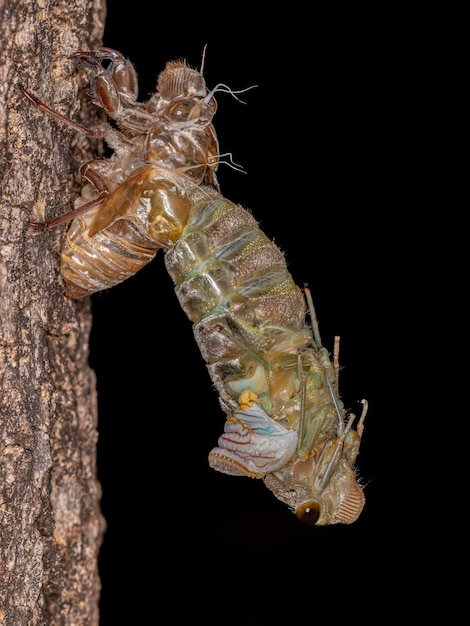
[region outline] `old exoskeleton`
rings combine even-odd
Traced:
[[[116,122],[116,126],[103,122],[89,128],[55,111],[19,84],[20,90],[37,108],[91,138],[103,139],[117,153],[107,161],[101,159],[84,164],[80,171],[81,175],[97,192],[94,198],[59,217],[41,222],[29,221],[30,225],[36,227],[49,227],[64,223],[97,204],[102,204],[105,199],[123,179],[141,163],[157,163],[161,166],[185,174],[197,184],[204,184],[219,190],[216,172],[219,156],[218,142],[212,119],[217,107],[213,92],[209,92],[199,71],[189,68],[184,61],[171,61],[159,78],[156,91],[147,102],[137,102],[138,90],[137,76],[133,64],[117,51],[107,48],[101,48],[88,52],[77,52],[69,58],[92,71],[89,94],[93,103],[104,110],[108,117]]]

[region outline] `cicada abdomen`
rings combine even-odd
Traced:
[[[160,248],[167,249],[178,239],[188,218],[189,210],[196,197],[202,197],[201,187],[189,183],[183,175],[151,165],[142,165],[126,178],[124,182],[109,195],[104,206],[96,205],[74,218],[66,235],[61,254],[61,273],[65,282],[67,295],[73,298],[80,298],[113,286],[132,276],[154,258]],[[112,216],[106,216],[104,228],[99,224],[109,206]]]
[[[287,268],[283,254],[262,231],[250,212],[222,197],[215,174],[219,158],[217,137],[211,121],[216,109],[214,91],[208,92],[202,74],[180,61],[169,63],[159,79],[156,92],[147,103],[137,103],[137,87],[134,67],[117,52],[103,47],[89,53],[78,53],[73,57],[93,69],[92,98],[117,123],[119,130],[109,125],[90,130],[60,116],[22,88],[23,93],[41,109],[91,136],[102,136],[114,151],[110,158],[86,163],[81,172],[87,181],[72,213],[45,223],[51,225],[73,218],[61,254],[61,270],[69,297],[79,298],[112,286],[135,274],[163,248],[165,262],[181,306],[193,324],[194,335],[226,415],[225,430],[209,456],[210,466],[224,473],[262,479],[275,496],[292,508],[303,522],[319,525],[355,522],[364,507],[364,495],[355,470],[367,404],[354,430],[355,416],[346,414],[338,392],[337,353],[333,363],[321,340],[309,291],[301,292]]]

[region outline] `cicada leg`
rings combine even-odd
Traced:
[[[210,454],[209,459],[212,467],[225,473],[255,477],[260,477],[281,467],[287,462],[295,450],[300,459],[306,459],[308,455],[306,439],[307,426],[306,422],[307,402],[307,372],[316,372],[327,380],[327,385],[331,385],[332,372],[324,372],[327,367],[332,368],[326,361],[325,348],[320,348],[316,355],[310,346],[300,345],[295,352],[274,352],[260,353],[249,345],[230,328],[219,325],[212,329],[223,335],[240,348],[252,364],[257,364],[256,370],[245,377],[239,373],[234,381],[225,380],[232,393],[239,389],[239,406],[231,415],[226,422],[223,435],[219,438],[218,445]],[[278,411],[286,416],[290,412],[289,404],[295,405],[298,399],[299,403],[297,432],[287,429],[278,419]],[[266,400],[270,403],[277,394],[280,384],[284,389],[291,388],[292,395],[286,394],[286,406],[277,405],[267,409]],[[244,401],[248,393],[251,397],[251,407]],[[328,386],[328,393],[332,393],[332,388]],[[290,376],[284,375],[291,372]]]
[[[28,225],[32,227],[45,229],[69,222],[76,217],[81,214],[96,206],[104,203],[110,192],[110,190],[103,176],[93,169],[92,163],[87,163],[81,167],[80,172],[83,178],[89,182],[96,189],[98,193],[97,197],[75,208],[56,218],[42,222],[32,221],[28,220]]]
[[[75,208],[56,218],[42,222],[38,222],[29,220],[27,221],[28,225],[34,228],[48,229],[48,228],[57,226],[61,224],[69,222],[77,216],[94,207],[104,202],[108,194],[102,191],[96,199]]]
[[[335,336],[334,341],[333,363],[335,374],[335,387],[336,393],[339,393],[339,373],[340,367],[339,362],[340,340],[340,336]]]
[[[100,123],[93,127],[89,128],[57,112],[35,96],[22,85],[18,83],[18,87],[23,95],[34,105],[40,110],[52,117],[56,118],[68,126],[82,133],[91,138],[102,139],[108,131],[109,127],[108,123]]]
[[[98,193],[96,198],[75,208],[56,218],[42,222],[29,220],[28,223],[31,227],[45,229],[71,221],[73,218],[95,206],[103,203],[109,192],[104,178],[98,173],[93,171],[88,163],[81,170],[82,176],[97,189]],[[35,106],[43,112],[91,138],[100,139],[105,137],[108,133],[110,129],[109,124],[102,123],[90,128],[87,127],[59,113],[50,107],[27,90],[23,85],[19,84],[18,86],[22,94]]]
[[[322,429],[326,420],[333,420],[339,444],[338,452],[355,418],[351,415],[345,424],[344,412],[338,392],[339,354],[339,338],[335,338],[335,356],[332,364],[327,350],[322,345],[318,323],[309,288],[305,285],[305,296],[310,314],[312,330],[312,339],[315,351],[305,345],[298,344],[296,352],[277,352],[271,348],[266,352],[259,352],[249,345],[230,328],[220,326],[216,329],[240,348],[254,363],[258,363],[258,373],[250,378],[241,376],[232,385],[232,392],[237,389],[241,391],[244,384],[248,387],[261,393],[260,376],[260,368],[266,372],[266,379],[272,388],[268,393],[268,398],[278,395],[279,381],[291,388],[293,397],[299,401],[297,433],[297,455],[299,459],[306,460],[311,449],[313,440]],[[329,398],[329,411],[319,412],[315,420],[307,416],[308,408],[308,386],[312,386],[315,376]],[[257,435],[256,440],[250,436],[250,463],[246,463],[245,470],[252,463],[259,463],[255,458],[258,453],[262,456],[263,447],[267,443],[261,441]],[[233,434],[233,417],[225,432]],[[223,436],[219,448],[227,447],[227,438]],[[288,383],[283,373],[292,371],[292,375]],[[230,457],[232,460],[236,450],[233,446],[230,450]],[[288,403],[284,408],[279,406],[276,410],[288,411]],[[216,456],[222,466],[220,448]],[[236,420],[246,425],[242,417]],[[261,399],[260,406],[264,405]]]
[[[363,405],[363,409],[356,428],[356,432],[357,432],[360,438],[362,438],[362,436],[364,429],[364,421],[368,411],[368,401],[362,398],[361,403]]]
[[[301,354],[299,352],[298,357],[298,373],[300,384],[300,406],[299,423],[298,430],[297,453],[300,454],[302,453],[302,443],[304,439],[305,431],[305,417],[306,395],[306,378],[302,362]]]

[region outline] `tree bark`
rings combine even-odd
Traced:
[[[105,0],[60,0],[32,3],[27,0],[0,0],[0,374],[2,394],[0,405],[0,626],[53,625],[69,626],[98,625],[100,584],[97,561],[105,526],[100,509],[100,488],[96,471],[97,403],[94,373],[88,366],[88,346],[91,323],[90,299],[78,303],[65,297],[58,267],[60,247],[66,225],[44,231],[30,228],[27,219],[40,220],[60,215],[70,209],[78,181],[78,165],[93,157],[89,142],[64,125],[39,111],[19,92],[18,82],[62,114],[92,125],[94,108],[80,101],[80,74],[67,57],[72,53],[101,45],[106,11]]]

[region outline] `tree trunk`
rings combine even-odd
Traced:
[[[97,561],[105,526],[100,510],[100,488],[96,472],[97,404],[94,374],[88,365],[88,346],[91,323],[90,299],[78,303],[65,297],[58,267],[58,258],[65,225],[45,231],[30,228],[27,219],[40,220],[56,216],[69,210],[75,191],[71,172],[78,172],[78,165],[91,158],[90,144],[65,125],[39,111],[20,93],[18,83],[63,114],[92,125],[95,107],[80,103],[80,75],[67,57],[72,53],[101,45],[105,15],[105,0],[56,0],[52,3],[32,3],[27,0],[0,0],[0,374],[2,393],[0,404],[0,622],[1,626],[97,625],[100,584]]]

